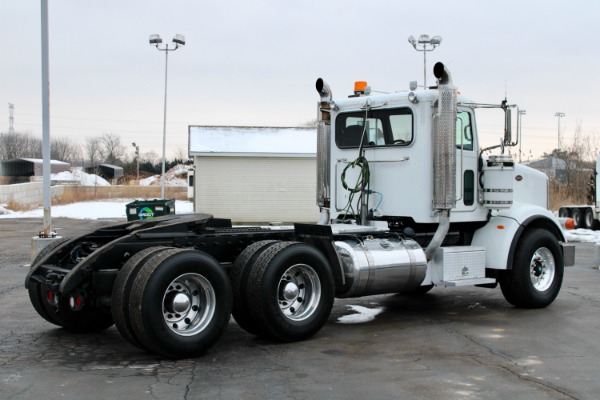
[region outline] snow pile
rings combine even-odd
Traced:
[[[84,186],[110,186],[110,183],[103,178],[97,175],[93,174],[89,174],[85,172],[80,169],[75,169],[72,171],[65,171],[55,174],[51,174],[51,180],[62,181],[73,181],[78,183]]]
[[[187,172],[194,168],[190,165],[179,164],[165,172],[165,186],[187,187]],[[148,186],[161,185],[161,175],[159,174],[143,179],[139,180],[139,186]]]
[[[6,208],[7,205],[5,204],[0,204],[0,217],[1,215],[12,214],[13,212],[13,211]]]
[[[373,309],[361,306],[355,305],[348,305],[347,307],[353,310],[355,313],[343,316],[338,318],[338,323],[349,324],[358,324],[368,322],[374,320],[377,315],[385,311],[385,307],[377,307]]]
[[[562,230],[568,242],[581,242],[600,243],[600,231],[596,231],[585,229],[579,228],[581,229],[569,230]]]

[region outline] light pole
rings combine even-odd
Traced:
[[[52,231],[51,222],[51,186],[50,182],[51,166],[50,157],[51,153],[50,148],[50,106],[49,99],[50,95],[49,86],[49,41],[48,4],[48,0],[41,0],[41,16],[42,66],[42,145],[43,167],[43,230],[39,236],[42,237],[50,237]]]
[[[138,186],[139,184],[139,146],[134,142],[132,142],[132,146],[135,148],[135,152],[137,165],[137,176]]]
[[[560,133],[560,119],[565,116],[565,113],[561,112],[557,112],[554,116],[558,118],[558,145],[557,149],[560,150],[561,146]]]
[[[526,114],[526,110],[519,110],[518,113],[519,122],[518,120],[519,128],[519,133],[518,131],[519,137],[519,163],[521,163],[522,149],[522,126],[521,117]]]
[[[149,38],[150,45],[154,45],[159,51],[165,51],[165,76],[164,111],[163,135],[162,158],[161,190],[161,198],[165,199],[165,163],[166,141],[166,130],[167,108],[167,90],[168,52],[177,50],[181,44],[181,46],[185,45],[185,37],[180,34],[176,34],[172,40],[174,47],[170,48],[168,43],[161,47],[162,39],[159,34],[152,34]]]
[[[441,44],[442,40],[441,36],[435,36],[432,38],[425,34],[421,34],[418,40],[411,35],[408,39],[409,43],[418,51],[422,51],[424,56],[424,88],[427,89],[426,80],[426,53],[432,51]],[[426,48],[429,44],[430,48]]]

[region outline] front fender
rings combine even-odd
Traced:
[[[566,242],[559,223],[555,216],[550,212],[542,207],[520,203],[514,203],[510,209],[503,210],[493,214],[486,225],[475,232],[472,245],[486,247],[486,267],[499,270],[511,269],[515,252],[521,236],[529,228],[542,228],[551,232],[559,242]]]

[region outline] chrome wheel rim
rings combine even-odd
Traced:
[[[214,288],[208,280],[202,275],[195,273],[188,273],[180,276],[173,280],[168,286],[164,294],[162,304],[164,321],[171,331],[182,336],[191,336],[200,332],[206,328],[212,319],[215,312],[216,302],[216,296]]]
[[[532,256],[530,264],[530,275],[534,288],[539,291],[545,291],[550,287],[554,279],[556,269],[554,257],[552,253],[549,249],[542,247],[537,250]]]
[[[318,276],[313,268],[305,264],[297,264],[287,269],[282,276],[279,283],[277,293],[277,300],[281,311],[287,318],[293,321],[301,321],[310,317],[316,310],[319,304],[321,293],[321,284]]]

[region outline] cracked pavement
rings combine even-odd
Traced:
[[[35,399],[211,399],[446,399],[597,399],[600,388],[598,373],[600,347],[597,343],[600,324],[600,270],[591,268],[594,244],[577,244],[577,265],[566,269],[564,287],[554,304],[543,310],[520,310],[506,303],[499,289],[467,288],[436,288],[420,298],[391,295],[337,300],[328,323],[313,339],[303,342],[280,344],[259,339],[242,330],[232,321],[221,340],[203,357],[176,361],[159,358],[134,347],[122,339],[114,327],[98,334],[73,334],[50,324],[37,315],[30,303],[23,283],[29,261],[31,236],[39,230],[40,221],[35,219],[0,221],[0,314],[0,398],[6,400]],[[58,218],[52,222],[62,236],[72,236],[109,223],[105,221],[85,221]],[[360,323],[340,323],[339,318],[355,313],[359,307],[383,310],[372,320]]]

